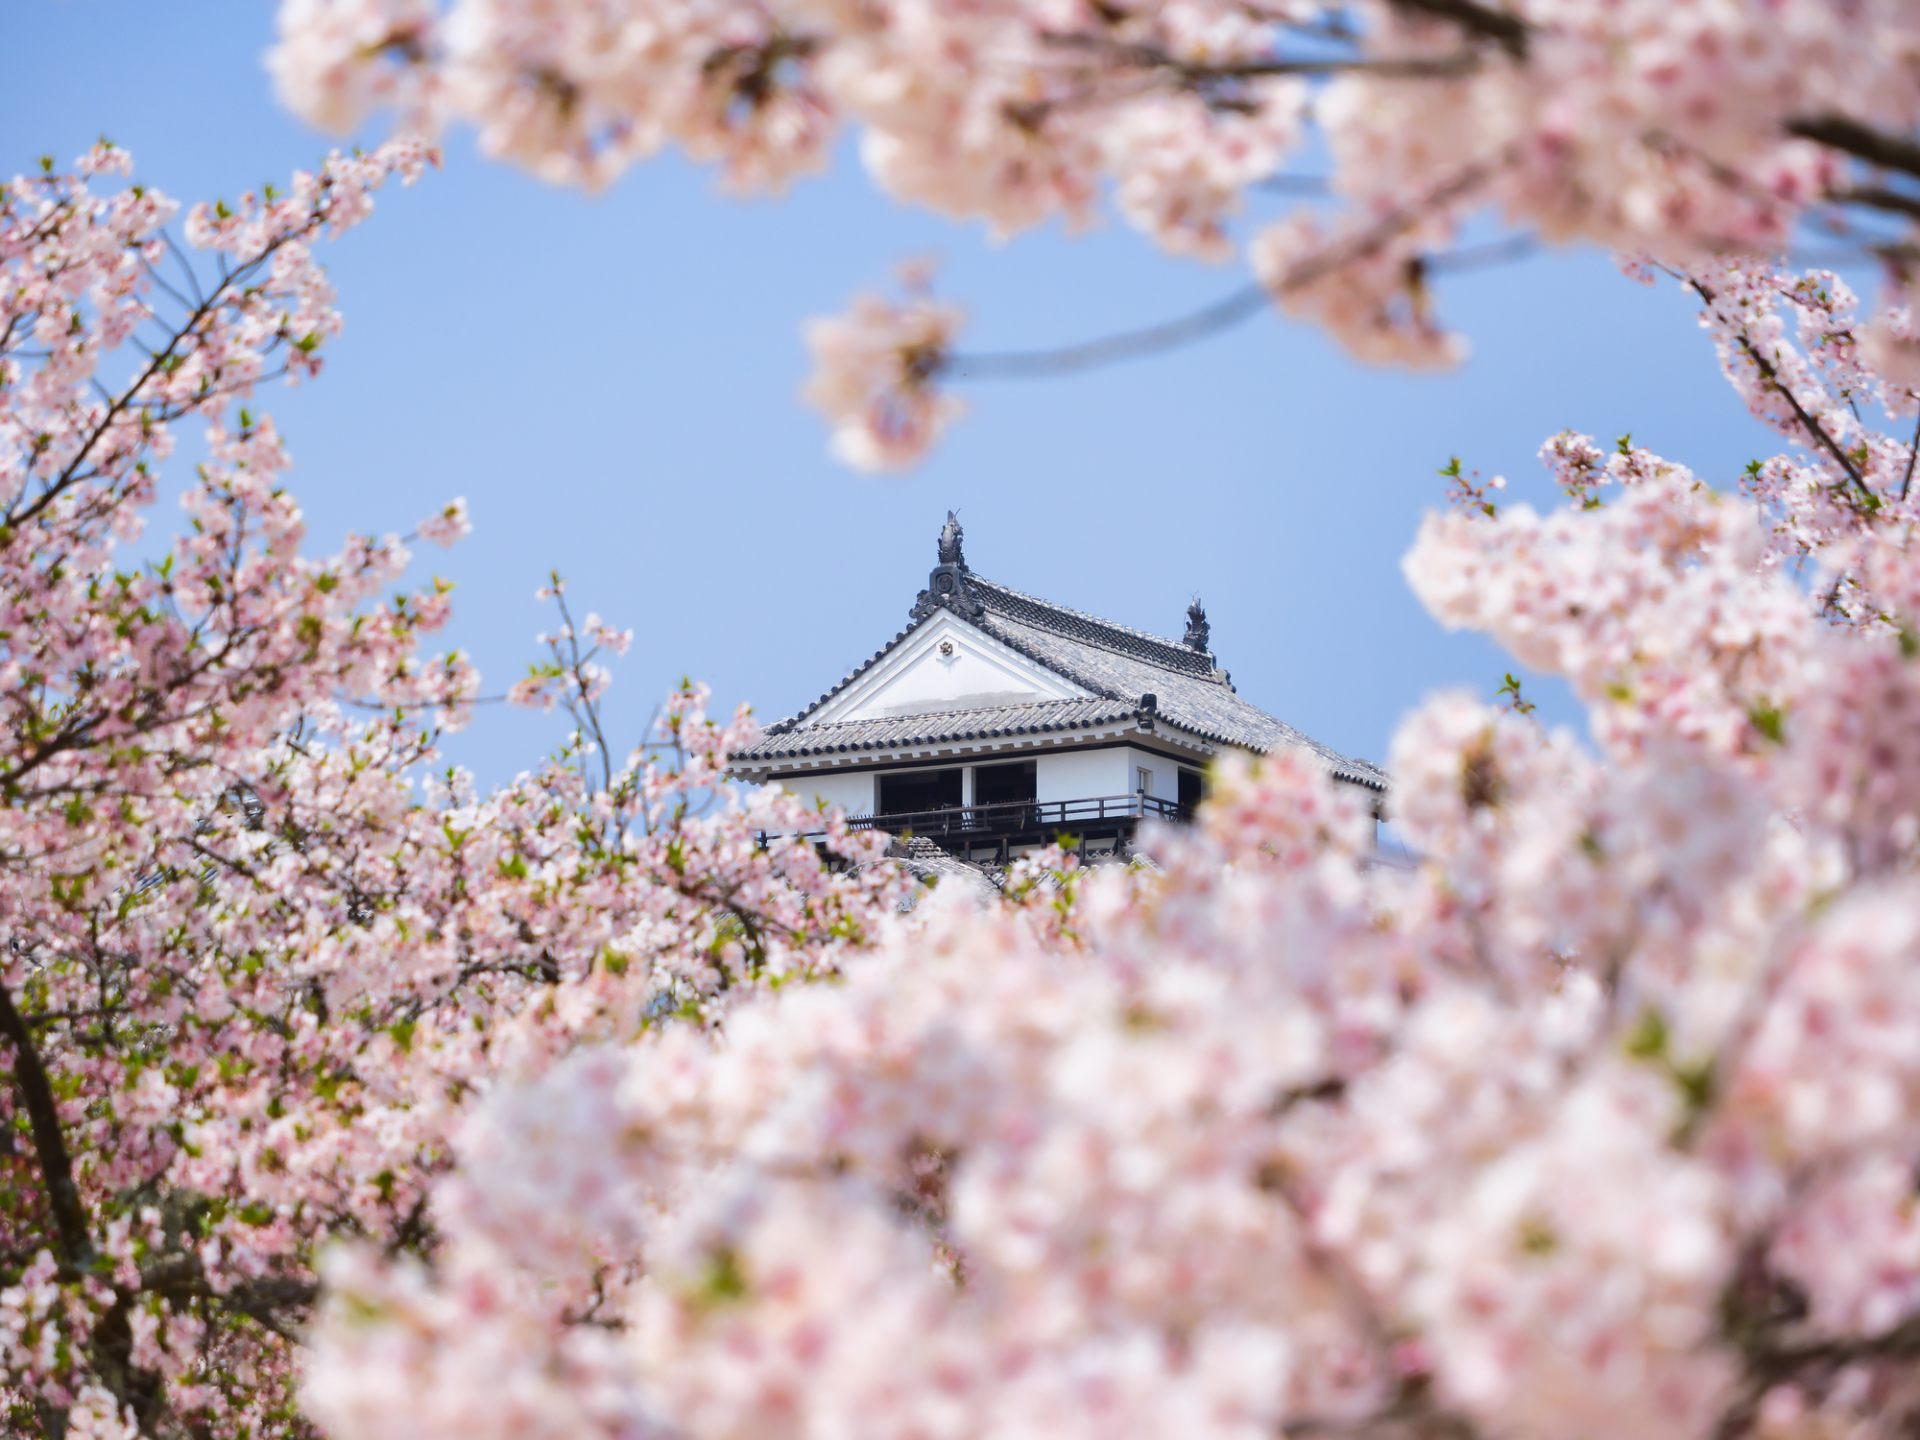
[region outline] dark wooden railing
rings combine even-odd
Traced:
[[[1016,801],[946,807],[922,811],[849,817],[848,826],[854,829],[877,829],[896,834],[935,838],[986,835],[1024,831],[1071,831],[1088,825],[1130,819],[1158,818],[1178,821],[1188,819],[1186,810],[1175,802],[1137,793],[1133,794],[1052,801]]]

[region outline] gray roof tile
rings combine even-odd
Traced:
[[[877,747],[970,740],[1052,732],[1126,718],[1136,711],[1137,705],[1099,697],[965,710],[925,712],[908,715],[823,723],[765,731],[757,743],[732,757],[758,766],[772,760],[857,751]]]

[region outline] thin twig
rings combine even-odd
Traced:
[[[198,273],[170,233],[163,228],[160,232],[163,241],[186,275],[189,287],[193,294],[198,305],[204,305],[206,298],[200,287]]]
[[[1542,246],[1538,236],[1528,233],[1521,233],[1482,245],[1462,248],[1428,257],[1424,266],[1429,274],[1466,271],[1526,258],[1539,252]]]
[[[1781,380],[1775,367],[1758,349],[1743,330],[1735,337],[1741,349],[1752,362],[1763,380],[1786,401],[1803,429],[1832,457],[1869,506],[1877,507],[1879,502],[1857,467],[1825,428],[1807,410],[1790,388]],[[1710,306],[1717,300],[1714,292],[1691,276],[1683,276],[1684,282]]]
[[[1917,422],[1914,434],[1910,442],[1909,455],[1899,491],[1899,501],[1906,502],[1915,470],[1916,459],[1920,459],[1920,422]]]
[[[1254,183],[1253,189],[1283,194],[1308,195],[1319,197],[1330,195],[1331,191],[1328,178],[1321,176],[1281,174],[1267,177]]]
[[[1261,312],[1271,300],[1309,285],[1344,265],[1366,257],[1413,224],[1428,209],[1458,198],[1482,180],[1490,165],[1472,165],[1417,204],[1397,211],[1343,244],[1305,260],[1270,287],[1258,282],[1243,286],[1185,316],[1055,349],[951,355],[942,362],[940,372],[975,380],[994,380],[1070,374],[1163,352],[1228,329]],[[1458,252],[1455,269],[1486,261],[1493,247],[1482,247],[1481,252]]]
[[[976,381],[1066,374],[1104,366],[1169,350],[1227,329],[1263,310],[1270,301],[1266,287],[1252,282],[1182,317],[1051,350],[1003,352],[950,356],[941,369]]]

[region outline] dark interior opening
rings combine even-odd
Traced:
[[[1036,765],[1033,760],[976,767],[974,775],[974,803],[978,806],[1034,801],[1037,794]]]
[[[961,770],[955,768],[886,774],[879,776],[879,814],[898,815],[958,806],[961,800]]]
[[[1199,772],[1182,766],[1178,772],[1178,783],[1177,800],[1182,810],[1190,814],[1202,801],[1204,793],[1203,777]]]

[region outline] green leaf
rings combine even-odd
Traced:
[[[1687,1105],[1690,1115],[1697,1116],[1709,1109],[1717,1094],[1717,1074],[1713,1061],[1709,1059],[1692,1065],[1674,1067],[1671,1074]]]
[[[1559,1245],[1557,1234],[1549,1224],[1536,1217],[1528,1217],[1521,1222],[1517,1239],[1518,1248],[1528,1256],[1543,1257],[1555,1252]]]
[[[696,1284],[694,1299],[703,1308],[716,1308],[737,1302],[745,1298],[748,1292],[747,1278],[733,1249],[723,1245],[711,1252]]]
[[[1640,1060],[1657,1060],[1665,1056],[1671,1034],[1663,1015],[1656,1009],[1650,1007],[1643,1010],[1634,1027],[1625,1039],[1623,1048],[1628,1055]]]

